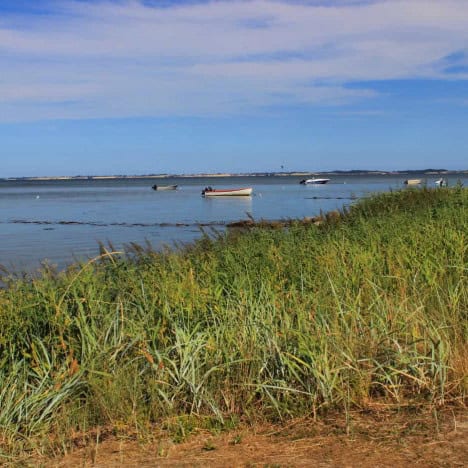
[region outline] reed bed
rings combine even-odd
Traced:
[[[320,224],[291,223],[287,228],[253,228],[247,232],[209,233],[191,245],[157,253],[148,246],[130,245],[125,254],[103,248],[99,259],[58,272],[45,267],[38,278],[3,278],[9,286],[0,291],[0,454],[6,459],[24,451],[67,451],[75,439],[101,427],[116,434],[143,436],[165,429],[179,439],[198,426],[223,428],[241,421],[278,420],[309,414],[317,417],[330,410],[344,411],[378,405],[397,408],[465,404],[468,385],[468,305],[467,276],[468,190],[459,187],[451,189],[422,189],[385,193],[362,200],[340,213],[325,214]]]

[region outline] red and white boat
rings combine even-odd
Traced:
[[[250,187],[246,188],[224,189],[214,189],[210,187],[206,187],[202,192],[202,196],[208,197],[227,196],[251,196],[253,189]]]

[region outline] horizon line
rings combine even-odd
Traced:
[[[266,177],[271,176],[298,176],[309,175],[332,174],[346,174],[350,175],[355,174],[377,174],[386,175],[416,173],[422,173],[430,175],[445,174],[459,174],[468,173],[468,169],[439,169],[428,168],[424,169],[387,170],[367,169],[360,169],[321,171],[261,171],[230,173],[232,172],[202,173],[161,173],[139,174],[88,175],[69,175],[47,176],[25,176],[3,177],[0,180],[5,180],[9,181],[18,180],[91,180],[122,179],[168,178],[182,177],[191,178],[216,177],[235,177],[262,176]]]

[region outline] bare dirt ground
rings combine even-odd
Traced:
[[[342,467],[455,467],[468,466],[468,412],[459,410],[440,413],[436,417],[432,414],[390,413],[386,411],[374,411],[367,414],[353,413],[347,418],[343,415],[331,416],[318,422],[311,419],[292,420],[282,425],[269,425],[242,427],[232,431],[215,434],[204,431],[198,432],[183,443],[176,444],[165,438],[156,439],[153,443],[140,443],[130,440],[120,440],[110,437],[97,444],[89,445],[59,459],[42,461],[44,465],[58,468],[81,467],[163,467],[170,466],[193,467],[304,467],[308,466],[321,467],[337,466]]]

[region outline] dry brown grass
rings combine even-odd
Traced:
[[[465,466],[468,459],[468,413],[464,410],[446,410],[440,414],[404,411],[394,412],[387,409],[376,409],[365,412],[352,412],[347,419],[343,414],[333,414],[318,421],[308,418],[295,419],[284,425],[261,425],[253,427],[241,427],[236,430],[217,434],[204,430],[199,431],[184,443],[176,444],[161,436],[156,429],[154,443],[142,445],[135,440],[118,440],[114,436],[100,442],[94,433],[95,443],[88,445],[63,458],[45,461],[46,465],[64,468],[79,466],[113,467],[122,466],[255,466],[268,467],[333,466],[394,467],[414,465],[427,467],[438,466]]]

